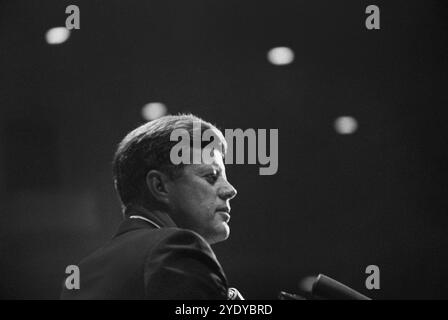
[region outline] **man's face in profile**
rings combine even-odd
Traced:
[[[211,244],[227,239],[229,235],[230,231],[228,223],[230,219],[230,201],[236,194],[236,190],[227,180],[223,158],[221,152],[217,150],[213,150],[210,162],[198,164],[188,164],[184,166],[182,175],[171,182],[169,188],[170,207],[172,212],[176,218],[176,223],[180,227],[192,230],[198,233],[205,238],[208,243]],[[198,149],[192,150],[202,160],[202,150]]]

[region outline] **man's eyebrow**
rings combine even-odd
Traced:
[[[211,170],[215,170],[219,173],[223,172],[222,171],[222,170],[218,165],[214,164],[202,164],[198,169],[201,173],[205,173],[207,171]]]

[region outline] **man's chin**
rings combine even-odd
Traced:
[[[220,222],[220,223],[217,227],[215,232],[214,233],[213,237],[210,237],[210,241],[209,239],[208,241],[209,244],[213,244],[227,240],[230,234],[230,230],[229,225],[225,222]]]

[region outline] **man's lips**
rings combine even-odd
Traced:
[[[228,208],[220,208],[216,210],[216,213],[220,214],[223,218],[225,222],[229,222],[230,218],[230,209]]]

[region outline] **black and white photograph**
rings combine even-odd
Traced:
[[[0,300],[165,300],[158,306],[177,318],[248,315],[268,319],[284,307],[307,303],[281,300],[448,300],[448,43],[448,6],[441,0],[340,1],[320,0],[207,0],[0,0]]]

